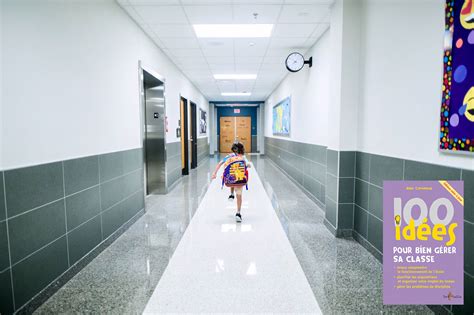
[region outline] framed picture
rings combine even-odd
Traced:
[[[442,90],[443,91],[440,120],[439,148],[443,151],[454,152],[474,152],[474,57],[474,11],[474,4],[472,0],[446,0],[445,13],[444,70]]]
[[[202,135],[207,133],[207,112],[201,109],[200,110],[200,126],[199,133]]]
[[[288,97],[283,100],[273,107],[273,112],[272,127],[273,135],[286,136],[290,136],[291,111],[291,97]]]

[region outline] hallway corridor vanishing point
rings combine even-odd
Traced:
[[[324,213],[283,173],[267,158],[249,155],[255,168],[251,170],[249,191],[244,191],[243,223],[236,224],[233,217],[235,205],[226,201],[227,191],[221,191],[219,179],[209,185],[211,171],[218,159],[212,158],[186,177],[167,195],[156,195],[147,199],[147,212],[120,237],[37,310],[36,314],[67,313],[91,313],[138,314],[145,310],[151,314],[155,311],[176,312],[223,312],[230,311],[251,312],[303,312],[333,314],[404,314],[408,313],[431,314],[429,308],[416,306],[382,306],[382,265],[354,240],[334,238],[323,224]],[[281,224],[276,219],[270,206],[270,201]],[[260,197],[263,187],[268,195]],[[289,244],[281,231],[281,226],[289,240]],[[185,248],[187,256],[182,255]]]

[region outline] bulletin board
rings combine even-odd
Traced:
[[[444,61],[444,70],[442,90],[442,101],[440,121],[440,131],[439,140],[440,150],[452,152],[474,152],[474,38],[474,0],[447,0],[445,8],[445,22]]]

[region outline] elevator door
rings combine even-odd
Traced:
[[[166,193],[166,173],[165,128],[165,114],[164,91],[164,84],[160,81],[144,71],[145,112],[145,159],[147,190],[147,194],[161,194]]]
[[[244,146],[246,152],[251,152],[251,117],[243,116],[234,116],[230,117],[220,117],[220,152],[225,153],[233,152],[231,150],[232,144],[236,141],[241,142]]]

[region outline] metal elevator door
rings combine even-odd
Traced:
[[[166,162],[165,139],[165,113],[164,90],[164,83],[153,77],[144,71],[145,112],[145,155],[147,190],[147,195],[152,194],[162,194],[166,193]]]

